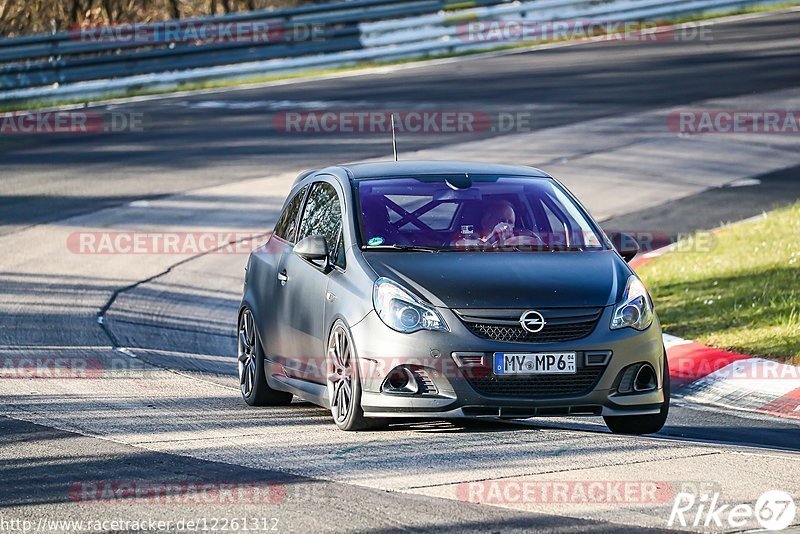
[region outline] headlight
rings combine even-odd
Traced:
[[[450,331],[441,315],[433,307],[421,302],[398,284],[386,278],[380,278],[374,283],[373,296],[373,302],[375,310],[386,325],[399,332],[410,333],[425,329],[435,331]]]
[[[631,327],[637,330],[644,330],[650,326],[654,316],[652,303],[644,284],[634,275],[629,278],[623,298],[620,304],[615,308],[611,324],[611,329],[619,329],[627,327]]]

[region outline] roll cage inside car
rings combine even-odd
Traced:
[[[356,212],[357,238],[362,249],[367,249],[369,245],[364,219],[365,209],[361,201],[360,189],[366,187],[391,189],[391,180],[415,179],[421,182],[442,184],[442,189],[418,206],[404,207],[389,197],[393,194],[413,196],[415,192],[404,186],[399,186],[395,193],[388,192],[377,195],[371,201],[380,203],[379,208],[390,214],[390,220],[385,223],[391,234],[401,236],[409,233],[402,230],[410,224],[429,235],[441,235],[445,233],[454,233],[476,207],[469,205],[480,200],[480,191],[469,190],[473,182],[491,182],[501,178],[515,178],[535,180],[546,180],[572,201],[598,236],[603,236],[602,231],[593,224],[580,204],[552,178],[508,175],[470,175],[465,179],[465,175],[407,175],[353,181],[353,193]],[[579,226],[572,216],[564,210],[558,201],[546,194],[536,198],[541,202],[531,202],[522,185],[508,185],[505,193],[492,195],[492,199],[510,202],[519,217],[517,225],[522,230],[535,230],[551,236],[562,235],[564,248],[583,247],[582,239],[578,238]],[[455,208],[450,216],[446,227],[434,228],[423,220],[423,216],[446,204],[454,204]],[[554,215],[555,221],[545,213],[545,208]],[[600,238],[600,247],[605,248],[603,244],[604,239]]]

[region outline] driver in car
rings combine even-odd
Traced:
[[[516,214],[512,204],[507,201],[493,201],[487,205],[486,210],[481,220],[482,232],[482,236],[481,241],[487,245],[503,245],[506,240],[514,237],[514,228],[516,220]]]
[[[473,225],[462,225],[461,233],[452,245],[457,248],[471,250],[483,250],[501,247],[535,246],[543,243],[536,233],[524,230],[515,231],[516,219],[516,213],[512,203],[505,200],[495,200],[486,202],[479,230],[480,234],[475,235]]]

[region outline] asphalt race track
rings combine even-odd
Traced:
[[[511,112],[531,108],[535,128],[553,127],[655,108],[800,86],[800,50],[797,45],[798,13],[712,27],[712,42],[619,42],[599,43],[414,68],[385,73],[202,96],[179,97],[123,107],[143,114],[144,132],[82,137],[45,136],[33,142],[25,137],[3,139],[0,148],[4,183],[0,206],[0,222],[4,227],[33,224],[142,198],[328,164],[387,155],[389,145],[383,136],[337,135],[333,150],[330,136],[283,134],[272,127],[275,110],[301,108],[302,103],[321,103],[332,108],[409,110],[428,106],[471,110]],[[402,151],[472,139],[476,134],[404,136],[399,143]]]
[[[400,423],[383,432],[347,433],[337,431],[326,411],[299,401],[286,408],[250,409],[239,399],[233,334],[246,254],[76,254],[69,244],[76,231],[268,232],[272,227],[294,174],[303,169],[336,162],[385,157],[392,150],[387,135],[285,133],[275,128],[276,117],[289,110],[472,110],[487,114],[530,113],[531,131],[402,135],[400,153],[479,159],[516,158],[512,163],[533,164],[564,178],[608,228],[650,228],[671,236],[744,218],[800,198],[798,147],[785,140],[720,139],[689,147],[663,127],[664,110],[716,104],[771,109],[765,102],[800,103],[800,11],[713,24],[711,41],[607,42],[463,59],[290,84],[103,104],[93,110],[141,116],[142,131],[98,134],[0,136],[0,358],[79,358],[98,363],[103,378],[0,379],[0,517],[39,519],[242,517],[275,518],[278,531],[360,530],[527,531],[542,529],[570,532],[666,529],[672,501],[596,505],[464,502],[463,484],[492,481],[660,481],[668,486],[711,484],[730,502],[752,502],[768,488],[800,495],[800,421],[694,405],[677,397],[663,432],[647,437],[614,437],[596,419],[549,419],[465,428],[442,422]],[[74,493],[76,484],[141,481],[176,484],[269,482],[282,490],[268,505],[88,502]],[[673,182],[633,172],[669,146]],[[725,170],[694,169],[688,162],[715,158]],[[745,187],[728,187],[742,176],[756,179]],[[610,153],[619,155],[622,165],[607,161]],[[588,172],[602,160],[606,168]]]

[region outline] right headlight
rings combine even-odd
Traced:
[[[374,283],[373,294],[373,302],[375,310],[386,325],[399,332],[410,333],[421,330],[444,331],[450,331],[443,318],[435,308],[422,302],[394,281],[381,277]]]
[[[629,327],[639,330],[646,330],[652,323],[654,315],[652,301],[643,283],[633,274],[628,280],[625,292],[621,301],[615,308],[610,327],[612,329],[619,329]]]

